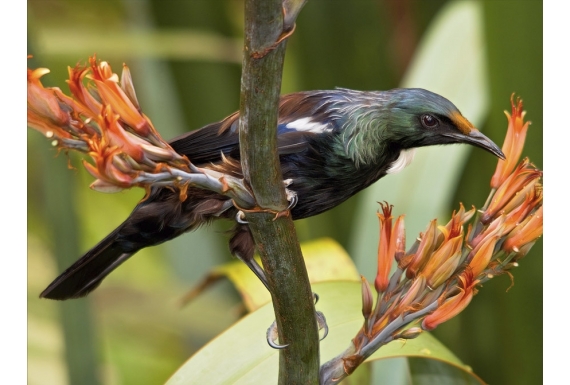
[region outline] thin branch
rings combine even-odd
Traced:
[[[294,30],[290,15],[296,16],[304,1],[288,2],[295,6],[294,12],[283,8],[281,0],[247,0],[245,6],[245,39],[240,110],[240,154],[245,179],[249,184],[260,210],[256,212],[246,212],[246,217],[259,250],[270,288],[281,344],[288,344],[287,348],[280,350],[279,384],[318,384],[319,360],[318,333],[312,294],[306,270],[288,207],[277,151],[277,115],[286,39]],[[290,18],[284,24],[284,15]]]

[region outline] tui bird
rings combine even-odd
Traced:
[[[461,143],[474,145],[505,159],[499,147],[475,128],[450,101],[439,95],[423,89],[398,89],[368,92],[345,89],[301,92],[281,96],[277,132],[277,143],[282,173],[288,189],[297,197],[290,211],[294,220],[319,214],[333,208],[387,174],[398,172],[410,163],[417,147]],[[239,220],[239,211],[228,197],[198,187],[189,187],[186,201],[180,201],[178,192],[164,187],[152,187],[149,196],[138,204],[126,220],[58,277],[41,293],[40,297],[62,300],[84,296],[96,288],[109,273],[142,248],[160,244],[218,218],[236,219],[236,223],[229,243],[230,251],[245,262],[263,280],[263,271],[253,259],[255,245],[247,224]],[[219,122],[211,124],[173,139],[169,143],[176,152],[186,156],[198,167],[211,168],[241,178],[238,124],[239,116],[237,112]]]

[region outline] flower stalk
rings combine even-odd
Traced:
[[[385,203],[381,205],[378,256],[378,271],[374,286],[377,293],[377,300],[373,309],[371,288],[366,279],[362,277],[362,291],[364,324],[345,351],[321,367],[321,385],[336,384],[349,375],[367,358],[382,346],[396,339],[410,339],[436,327],[454,317],[466,308],[476,294],[481,284],[498,275],[508,274],[528,252],[543,232],[543,214],[542,173],[526,157],[518,164],[529,123],[524,121],[523,100],[511,96],[512,114],[505,113],[509,122],[505,142],[502,149],[506,156],[506,161],[500,160],[491,181],[491,192],[482,210],[478,212],[474,207],[467,212],[461,203],[459,210],[453,212],[451,220],[445,226],[437,226],[437,220],[432,221],[410,249],[404,254],[402,244],[405,244],[403,217],[399,217],[393,226],[392,207]],[[389,276],[393,264],[397,266]]]

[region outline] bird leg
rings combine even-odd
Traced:
[[[245,258],[238,253],[235,253],[236,257],[246,264],[264,285],[269,292],[271,292],[263,269],[253,257],[249,258]],[[267,341],[270,346],[275,349],[282,349],[288,346],[288,344],[282,345],[275,342],[278,338],[278,333],[276,321],[275,320],[267,330],[266,337]],[[320,340],[323,340],[327,336],[329,331],[324,314],[320,311],[316,311],[315,314],[319,331],[324,328],[324,333]],[[315,305],[318,302],[319,298],[318,294],[312,292]]]
[[[271,293],[267,278],[263,269],[254,258],[254,252],[255,246],[253,238],[249,228],[246,224],[239,224],[234,228],[234,232],[229,244],[231,253],[247,265],[250,269],[264,285],[269,292]],[[275,342],[278,338],[278,334],[276,322],[275,320],[269,328],[266,336],[268,344],[275,349],[283,349],[288,345],[281,345]],[[315,315],[317,322],[318,330],[324,329],[324,333],[320,340],[324,339],[328,334],[329,329],[324,314],[316,310]],[[312,293],[315,305],[319,299],[318,294]]]
[[[244,257],[238,253],[235,253],[235,256],[240,260],[246,264],[249,268],[257,277],[263,284],[270,293],[271,291],[269,287],[268,282],[263,269],[257,262],[254,257],[248,258]]]

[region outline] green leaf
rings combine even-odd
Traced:
[[[248,315],[213,340],[194,355],[168,380],[167,385],[214,384],[276,384],[278,371],[278,352],[268,346],[265,334],[274,317],[271,305],[268,304]],[[360,282],[325,282],[313,285],[313,290],[321,296],[316,308],[326,315],[330,333],[321,343],[321,363],[328,361],[347,348],[351,340],[362,325]],[[482,382],[455,356],[428,333],[423,333],[417,339],[404,341],[395,341],[379,349],[369,360],[374,360],[398,357],[420,357],[425,359],[441,361],[445,365],[418,363],[414,362],[410,369],[414,380],[416,375],[414,367],[419,368],[418,374],[425,378],[429,378],[438,384],[476,384]],[[460,377],[466,378],[465,382],[445,382],[450,379]]]

